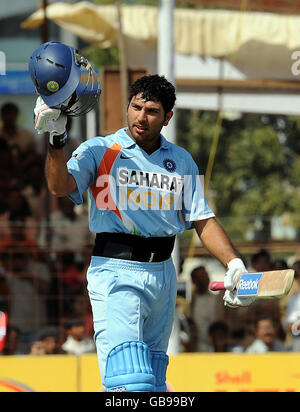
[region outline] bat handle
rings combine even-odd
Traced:
[[[212,291],[221,291],[226,290],[224,286],[224,282],[216,281],[214,281],[210,283],[209,288]]]

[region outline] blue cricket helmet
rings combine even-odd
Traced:
[[[60,108],[66,115],[73,116],[79,116],[88,112],[97,104],[101,91],[101,87],[96,74],[88,60],[80,55],[75,49],[60,42],[48,42],[41,45],[35,50],[30,58],[29,65],[29,71],[37,92],[49,107]]]

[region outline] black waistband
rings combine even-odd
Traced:
[[[161,262],[170,258],[174,247],[175,240],[175,236],[169,237],[156,237],[148,238],[122,233],[97,233],[93,252],[93,256],[100,256],[104,257],[128,260],[143,262]]]

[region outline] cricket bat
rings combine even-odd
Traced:
[[[242,297],[248,297],[250,296],[260,298],[279,298],[288,294],[292,286],[294,278],[295,271],[293,269],[269,271],[257,273],[248,273],[242,274],[237,286],[237,296]],[[213,291],[225,290],[224,282],[212,281],[209,286],[210,290]]]

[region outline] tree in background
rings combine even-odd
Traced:
[[[285,216],[286,220],[299,230],[300,226],[300,214],[299,210],[300,198],[300,141],[299,137],[300,129],[300,117],[251,114],[241,114],[235,119],[227,117],[223,119],[220,138],[210,183],[209,190],[207,194],[211,204],[224,225],[233,238],[244,239],[249,230],[257,227],[254,239],[265,240],[270,239],[270,219],[275,216]],[[205,175],[209,155],[217,121],[217,113],[191,110],[178,110],[178,143],[190,151],[198,165],[201,174]],[[96,46],[88,46],[83,53],[98,67],[119,65],[119,53],[117,47],[102,49]],[[158,0],[123,0],[123,4],[158,6]],[[176,7],[195,8],[203,8],[184,1],[176,1]],[[109,5],[115,4],[115,0],[94,0],[94,4]]]
[[[255,238],[261,240],[267,240],[270,236],[270,218],[276,216],[286,216],[296,228],[300,227],[300,215],[299,211],[300,197],[299,183],[300,179],[300,145],[299,141],[300,119],[296,117],[289,117],[270,115],[242,114],[235,119],[224,118],[210,184],[207,195],[214,209],[229,231],[235,233],[237,237],[243,238],[247,231],[259,222],[259,226]],[[205,175],[211,144],[215,130],[217,118],[217,113],[207,112],[179,110],[178,117],[178,143],[187,148],[192,154],[199,167],[200,173]]]

